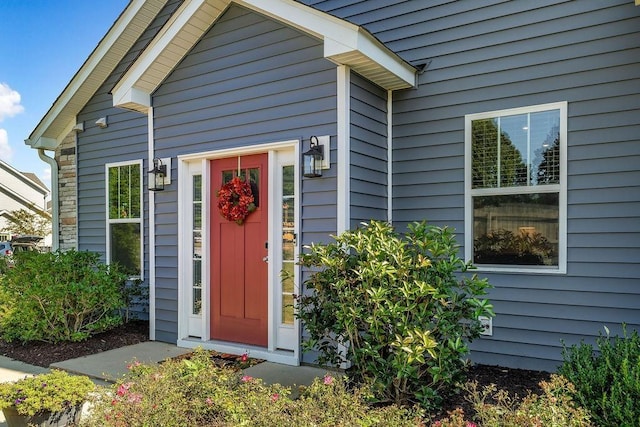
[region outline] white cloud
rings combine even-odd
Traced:
[[[24,111],[24,107],[20,104],[21,100],[21,95],[16,91],[12,89],[5,83],[0,83],[0,123],[7,117],[12,117]]]
[[[0,128],[0,160],[7,162],[11,161],[13,154],[13,150],[9,144],[7,131]]]

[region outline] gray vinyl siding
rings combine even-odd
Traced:
[[[177,283],[178,279],[177,214],[177,189],[182,185],[177,179],[177,155],[204,152],[220,149],[290,140],[303,140],[300,152],[309,148],[309,137],[313,135],[331,135],[332,156],[335,160],[336,112],[336,66],[323,58],[323,46],[319,41],[265,17],[238,6],[231,6],[168,77],[153,96],[156,156],[174,158],[171,185],[156,197],[156,241],[157,337],[161,340],[174,342],[177,338]],[[329,235],[336,232],[336,168],[335,164],[319,178],[302,180],[301,191],[302,244],[329,240]]]
[[[357,74],[351,72],[351,84],[350,93],[351,97],[350,130],[351,137],[350,144],[350,205],[351,229],[359,226],[361,222],[367,222],[371,220],[387,221],[388,183],[387,122],[387,95],[385,91]]]
[[[393,135],[394,224],[403,227],[409,221],[426,219],[435,224],[454,226],[460,243],[464,243],[464,116],[468,114],[561,101],[568,101],[568,225],[567,275],[481,273],[495,286],[490,295],[496,311],[493,337],[474,341],[472,357],[476,362],[518,367],[553,370],[561,360],[561,340],[570,343],[593,339],[606,325],[613,333],[620,332],[620,323],[627,322],[630,329],[640,329],[640,145],[640,10],[632,1],[586,2],[541,1],[537,2],[502,2],[486,0],[403,2],[339,0],[317,1],[309,0],[305,3],[363,26],[412,65],[428,64],[417,89],[394,92]]]
[[[144,273],[145,281],[148,276],[148,218],[146,185],[147,157],[147,119],[145,115],[113,107],[113,102],[110,91],[121,76],[167,20],[181,1],[172,1],[158,15],[105,82],[78,115],[78,122],[84,122],[85,130],[77,135],[77,196],[79,201],[77,217],[78,237],[78,250],[97,252],[106,261],[106,235],[105,164],[117,162],[144,160],[142,174],[144,182],[143,201],[144,205],[143,220]],[[102,129],[94,123],[100,117],[107,117],[108,128]]]

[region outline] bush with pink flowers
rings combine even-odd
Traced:
[[[277,385],[268,385],[239,371],[217,367],[206,352],[197,350],[191,359],[171,360],[157,366],[133,363],[129,374],[109,389],[105,389],[94,398],[90,417],[82,423],[88,426],[188,426],[303,426],[307,425],[326,426],[347,426],[356,425],[379,426],[422,426],[423,413],[417,409],[400,408],[395,406],[371,407],[366,402],[369,395],[365,390],[348,390],[342,377],[329,375],[318,379],[310,386],[301,390],[300,397],[294,400],[290,398],[290,389]]]

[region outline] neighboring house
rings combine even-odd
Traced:
[[[300,327],[289,305],[305,279],[293,256],[306,244],[331,241],[330,237],[370,219],[392,221],[400,230],[416,219],[456,228],[463,256],[475,262],[494,287],[489,295],[495,307],[492,334],[473,343],[472,360],[483,363],[553,370],[561,359],[562,341],[592,340],[605,326],[617,333],[623,321],[636,330],[640,325],[640,11],[633,1],[449,1],[133,0],[26,141],[35,149],[54,151],[62,171],[54,176],[58,245],[100,252],[107,262],[119,261],[149,285],[151,338],[190,347],[203,346],[294,364],[311,359],[300,353]],[[241,226],[220,217],[216,192],[238,171],[250,175],[259,206]],[[302,158],[316,136],[330,162],[320,177],[303,177]],[[148,191],[148,176],[156,158],[169,168],[163,191]],[[280,271],[293,272],[296,280],[281,282]]]
[[[10,223],[11,216],[13,211],[24,210],[49,217],[50,213],[48,209],[49,190],[45,184],[34,174],[29,172],[20,172],[5,162],[0,160],[0,230],[4,230]],[[43,240],[40,246],[47,247],[51,247],[51,235],[43,236]],[[11,239],[11,233],[0,231],[0,237],[0,241]]]

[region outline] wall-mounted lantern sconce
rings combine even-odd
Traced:
[[[167,175],[167,165],[163,164],[162,160],[158,158],[153,158],[153,169],[149,171],[149,175],[148,188],[151,191],[164,191],[165,178]]]
[[[315,136],[311,136],[310,141],[310,149],[303,153],[303,176],[308,177],[322,177],[322,170],[328,168],[328,162],[324,161],[324,145],[319,143],[319,138]],[[329,137],[319,137],[325,140]]]

